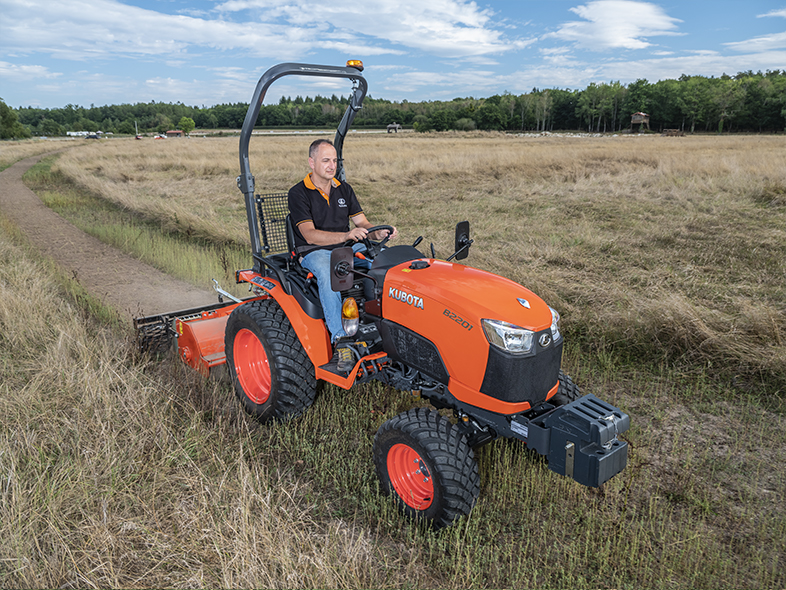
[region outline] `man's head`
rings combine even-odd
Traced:
[[[309,149],[309,165],[312,170],[312,177],[322,181],[330,181],[334,176],[336,172],[337,160],[337,153],[335,148],[330,140],[322,139],[318,139],[312,143]]]

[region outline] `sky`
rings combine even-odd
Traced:
[[[70,104],[83,106],[157,101],[199,106],[250,101],[258,79],[270,67],[280,62],[344,65],[348,59],[362,59],[371,97],[410,102],[524,93],[536,88],[582,89],[590,83],[621,81],[624,85],[643,77],[651,82],[686,75],[717,76],[751,70],[786,69],[786,0],[676,0],[647,2],[634,0],[376,0],[321,2],[307,0],[0,0],[0,96],[9,106],[55,108]],[[272,84],[265,103],[277,102],[281,96],[348,95],[352,87],[347,80],[288,77]]]

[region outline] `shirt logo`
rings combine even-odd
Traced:
[[[339,207],[348,207],[344,198],[339,198],[337,202]]]

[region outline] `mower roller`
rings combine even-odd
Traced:
[[[373,380],[428,400],[432,408],[420,407],[399,414],[383,424],[374,438],[373,457],[382,492],[391,495],[404,513],[440,529],[469,513],[479,496],[480,480],[475,454],[477,448],[499,438],[515,439],[547,458],[548,468],[585,486],[598,487],[623,470],[627,463],[627,443],[618,436],[629,428],[629,415],[592,395],[584,395],[560,367],[564,340],[559,328],[559,314],[533,292],[509,279],[455,262],[466,258],[472,242],[468,221],[457,224],[454,253],[444,261],[418,251],[419,238],[411,245],[394,245],[365,239],[370,269],[356,269],[351,244],[338,245],[331,254],[332,290],[341,292],[345,304],[342,316],[357,361],[349,372],[339,372],[313,277],[302,267],[295,252],[293,230],[288,215],[286,193],[256,195],[248,154],[252,131],[268,88],[276,79],[289,75],[345,78],[352,82],[352,94],[334,139],[338,160],[336,178],[345,181],[342,144],[368,90],[361,62],[348,62],[346,67],[287,63],[274,66],[259,79],[240,134],[240,175],[236,181],[245,198],[253,267],[235,272],[237,282],[249,284],[251,298],[136,320],[142,347],[166,346],[167,340],[176,339],[180,358],[205,376],[224,362],[243,409],[261,422],[290,420],[304,413],[315,401],[319,380],[347,390],[357,384]]]

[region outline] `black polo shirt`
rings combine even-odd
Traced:
[[[341,243],[331,246],[310,246],[301,233],[299,227],[302,223],[311,221],[316,229],[325,231],[338,232],[346,232],[350,230],[349,220],[363,212],[352,187],[347,183],[332,179],[332,186],[329,197],[314,185],[309,174],[306,178],[291,188],[288,194],[288,204],[292,222],[295,228],[295,244],[299,254],[304,255],[309,252],[321,248],[333,248],[341,245]]]

